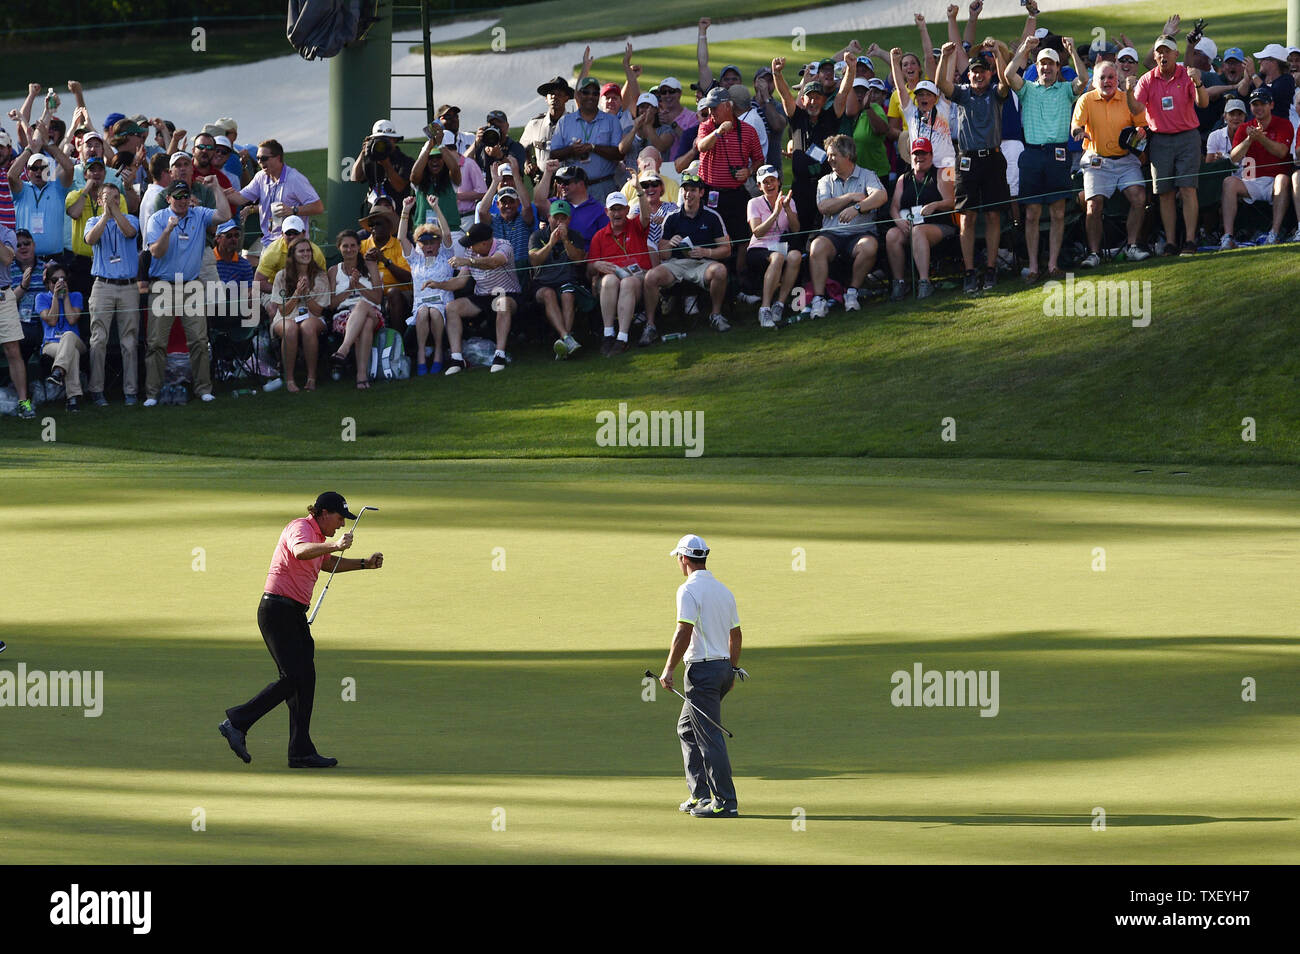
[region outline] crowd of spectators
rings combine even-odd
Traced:
[[[389,119],[377,120],[347,175],[366,189],[357,225],[318,245],[310,227],[325,205],[274,138],[241,145],[234,119],[218,119],[191,136],[161,118],[114,113],[95,124],[78,82],[66,83],[77,106],[68,124],[58,116],[59,96],[35,83],[0,138],[0,334],[21,417],[34,417],[27,372],[35,354],[50,385],[64,389],[68,409],[105,404],[107,343],[116,326],[124,403],[158,404],[168,351],[183,343],[195,396],[213,401],[210,332],[214,298],[177,308],[188,282],[258,290],[287,391],[312,390],[323,358],[339,377],[354,364],[358,389],[370,387],[370,346],[386,328],[405,337],[415,377],[467,371],[467,335],[480,334],[492,343],[491,372],[507,368],[511,344],[543,337],[559,360],[596,344],[606,358],[655,343],[676,307],[718,333],[756,312],[761,329],[825,317],[833,306],[855,313],[870,299],[929,298],[949,273],[967,294],[990,292],[1008,272],[1026,285],[1112,260],[1195,254],[1201,249],[1300,241],[1300,176],[1296,160],[1300,48],[1271,43],[1255,53],[1220,45],[1173,15],[1151,42],[1103,35],[1085,47],[1040,25],[1033,0],[1019,37],[979,37],[980,1],[948,7],[945,42],[935,45],[924,17],[917,13],[919,53],[854,42],[806,65],[779,56],[747,75],[730,63],[716,73],[709,59],[709,18],[699,20],[696,81],[687,87],[675,76],[648,83],[627,44],[620,83],[593,77],[590,50],[575,81],[559,74],[537,87],[548,109],[524,124],[519,140],[499,108],[463,129],[460,108],[444,104],[413,157]]]

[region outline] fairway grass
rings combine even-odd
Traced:
[[[516,862],[1275,863],[1300,861],[1295,672],[1300,646],[1291,594],[1300,541],[1300,496],[1293,491],[1227,491],[1109,473],[1102,484],[1043,479],[943,480],[940,469],[853,474],[854,461],[752,472],[741,462],[714,461],[704,475],[660,462],[590,462],[332,463],[325,467],[120,456],[116,462],[6,467],[3,513],[25,585],[6,613],[0,670],[104,670],[104,714],[86,719],[80,709],[0,708],[0,856],[11,862]],[[276,709],[249,733],[253,764],[241,765],[215,730],[223,709],[252,695],[275,675],[253,619],[275,534],[310,501],[306,485],[337,486],[356,504],[380,506],[358,533],[358,551],[386,553],[382,572],[338,576],[315,625],[318,678],[313,737],[341,766],[319,774],[287,770],[285,710]],[[750,679],[723,706],[743,818],[711,833],[674,810],[684,793],[672,695],[644,701],[640,672],[663,665],[679,574],[666,551],[684,531],[700,531],[714,548],[710,568],[738,594]],[[977,708],[894,708],[889,675],[919,662],[927,669],[999,670],[999,715],[984,719]],[[1256,679],[1258,702],[1241,701],[1243,678]],[[1094,808],[1105,809],[1106,831],[1092,830]],[[347,677],[355,679],[356,701],[340,698]]]

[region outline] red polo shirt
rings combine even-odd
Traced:
[[[1254,178],[1271,178],[1278,174],[1289,174],[1293,168],[1289,153],[1280,159],[1274,156],[1260,143],[1253,143],[1249,148],[1246,156],[1246,160],[1254,160]],[[1294,131],[1288,119],[1274,115],[1264,134],[1269,140],[1290,146]],[[1259,128],[1259,121],[1253,118],[1239,126],[1234,136],[1232,145],[1235,147],[1246,139],[1246,131],[1248,127]]]
[[[737,167],[750,167],[755,162],[761,163],[765,160],[756,131],[747,122],[737,119],[733,121],[735,128],[719,137],[710,151],[700,153],[700,176],[712,189],[742,189],[743,184],[735,179],[731,170]],[[697,149],[700,140],[713,133],[718,126],[711,118],[699,124],[696,136]]]
[[[589,260],[609,261],[613,265],[625,268],[632,263],[639,265],[642,270],[649,270],[652,266],[649,254],[646,233],[640,219],[628,217],[625,221],[623,235],[615,237],[610,223],[596,233],[589,245]]]
[[[320,543],[326,540],[314,518],[309,516],[291,521],[282,531],[271,560],[264,592],[283,596],[303,604],[310,604],[315,583],[319,574],[324,555],[308,560],[299,560],[292,555],[294,546],[301,543]]]

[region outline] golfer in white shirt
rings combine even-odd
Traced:
[[[684,692],[689,701],[709,718],[703,718],[688,704],[683,705],[677,732],[681,743],[690,798],[679,809],[696,817],[737,817],[738,807],[725,740],[716,723],[721,723],[720,700],[733,688],[739,664],[742,636],[734,595],[705,568],[709,548],[699,536],[689,534],[682,537],[670,555],[675,556],[686,580],[677,590],[677,625],[666,665],[659,680],[664,688],[673,689],[673,673],[679,661],[686,662]]]

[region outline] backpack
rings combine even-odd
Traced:
[[[369,377],[373,380],[383,379],[387,380],[406,379],[410,377],[411,361],[405,353],[402,336],[392,329],[384,328],[377,334],[371,351],[369,365]]]

